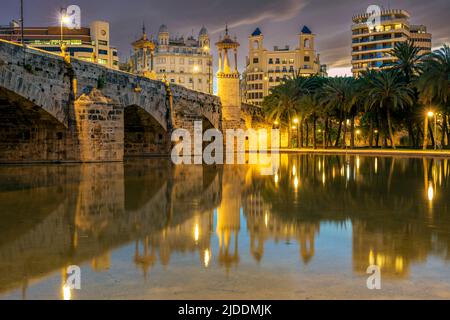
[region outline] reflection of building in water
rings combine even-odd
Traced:
[[[135,250],[134,263],[142,270],[146,279],[151,268],[159,261],[162,266],[169,266],[171,255],[176,252],[179,253],[198,252],[200,260],[206,267],[209,265],[211,252],[210,239],[213,226],[212,212],[208,211],[198,214],[196,214],[187,221],[179,225],[169,227],[159,232],[147,236],[141,240],[137,240],[135,244]]]
[[[250,239],[250,251],[252,255],[258,262],[262,260],[264,253],[264,247],[266,242],[272,240],[277,243],[280,241],[290,242],[292,240],[296,240],[300,247],[300,254],[302,261],[306,264],[312,259],[315,253],[315,237],[320,231],[320,223],[287,222],[271,213],[271,208],[269,204],[265,204],[263,199],[260,193],[254,193],[247,196],[244,206],[244,210],[246,217],[248,231]]]
[[[233,265],[237,265],[239,261],[238,242],[238,236],[240,229],[241,199],[241,180],[244,175],[238,174],[241,172],[235,172],[239,169],[229,167],[224,169],[222,192],[222,201],[217,210],[217,222],[216,231],[219,242],[219,248],[218,259],[220,264],[224,266],[229,270]]]

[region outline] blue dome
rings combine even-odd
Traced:
[[[306,25],[304,26],[303,27],[301,31],[301,33],[306,34],[312,34],[312,32]]]
[[[256,28],[254,32],[253,32],[251,36],[258,36],[262,35],[262,33],[260,29],[261,28]]]

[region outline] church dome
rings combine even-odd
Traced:
[[[203,26],[200,31],[199,34],[199,36],[203,36],[208,35],[208,31],[205,26]]]
[[[168,27],[164,24],[162,25],[161,25],[159,29],[159,33],[167,33],[169,32]]]

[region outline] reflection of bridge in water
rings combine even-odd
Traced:
[[[352,228],[353,240],[353,271],[363,274],[370,263],[381,265],[385,275],[402,278],[408,276],[411,263],[424,262],[431,253],[449,258],[449,209],[446,203],[449,177],[448,163],[417,160],[407,165],[402,160],[352,158],[348,159],[314,156],[287,158],[282,154],[281,168],[276,177],[261,177],[256,167],[248,166],[230,167],[174,166],[161,159],[132,161],[125,164],[103,164],[19,167],[7,167],[0,169],[0,179],[5,182],[0,188],[0,201],[4,210],[0,217],[0,292],[22,287],[70,265],[90,261],[94,270],[102,271],[110,268],[110,251],[133,242],[136,250],[130,257],[146,278],[156,264],[169,265],[173,253],[197,253],[200,264],[207,267],[214,261],[228,271],[239,265],[241,254],[250,254],[256,262],[264,261],[266,242],[284,243],[295,242],[299,245],[299,260],[306,264],[312,261],[317,251],[315,245],[323,222],[331,222]],[[239,234],[248,233],[249,247],[247,252],[239,252]],[[417,193],[413,195],[405,193],[405,185],[413,186]],[[218,248],[213,247],[211,238],[214,232],[218,238]],[[428,188],[430,179],[434,184],[433,195]],[[242,217],[246,219],[246,230],[242,230]],[[424,176],[423,182],[416,176]]]
[[[93,259],[93,267],[101,269],[106,267],[108,252],[132,241],[181,224],[199,212],[212,211],[220,201],[220,176],[217,169],[199,166],[181,167],[174,168],[166,161],[139,161],[139,166],[132,162],[125,164],[94,164],[77,166],[27,167],[3,168],[0,174],[3,181],[10,181],[0,193],[0,200],[6,210],[1,216],[0,249],[0,291],[19,286],[30,279],[38,278],[71,264],[77,264]],[[14,178],[20,175],[20,179]]]

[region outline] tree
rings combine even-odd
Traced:
[[[439,107],[443,110],[443,139],[445,134],[447,135],[447,142],[449,142],[449,136],[447,116],[448,116],[450,107],[450,48],[447,44],[442,48],[425,57],[424,57],[420,76],[415,83],[420,95],[420,99],[424,105],[435,105]],[[427,147],[427,135],[424,131],[424,148]]]
[[[413,77],[418,75],[420,68],[420,64],[422,57],[420,54],[421,48],[414,45],[412,41],[409,40],[405,42],[399,42],[395,45],[394,49],[391,50],[390,55],[398,59],[397,60],[393,67],[394,70],[398,70],[404,77],[406,82],[408,84],[412,81]]]
[[[396,148],[391,115],[394,110],[402,109],[403,110],[413,104],[414,92],[411,87],[408,87],[401,75],[397,70],[385,70],[378,72],[373,72],[365,78],[365,85],[362,92],[366,97],[366,107],[370,110],[374,108],[381,114],[385,114],[387,121],[388,130],[391,144],[394,149]]]
[[[420,71],[421,60],[423,56],[420,54],[421,48],[415,45],[412,41],[409,40],[405,42],[398,42],[390,53],[390,55],[398,59],[397,60],[392,68],[399,71],[407,85],[411,85],[415,78],[419,75]],[[417,122],[416,111],[421,109],[418,100],[419,100],[417,90],[414,93],[414,102],[408,109],[404,111],[407,119],[406,124],[408,130],[410,143],[413,146],[417,146],[417,141],[414,136],[414,125],[420,128],[420,120],[423,117],[419,117],[419,122]]]
[[[339,126],[335,144],[335,146],[339,146],[340,135],[342,128],[343,121],[347,119],[348,114],[353,106],[356,102],[355,87],[355,81],[353,78],[345,77],[338,77],[334,78],[330,78],[320,91],[320,101],[325,108],[333,108],[337,114]],[[344,149],[346,146],[346,141],[345,143],[347,128],[346,123],[344,127],[343,145]]]
[[[290,128],[291,120],[295,117],[296,113],[295,106],[298,100],[297,97],[297,90],[296,85],[294,81],[287,81],[282,84],[276,87],[271,90],[271,94],[264,99],[263,104],[263,109],[266,116],[268,120],[272,122],[277,121],[281,124],[287,125],[287,127]],[[291,144],[291,130],[289,128],[288,135],[289,147]]]

